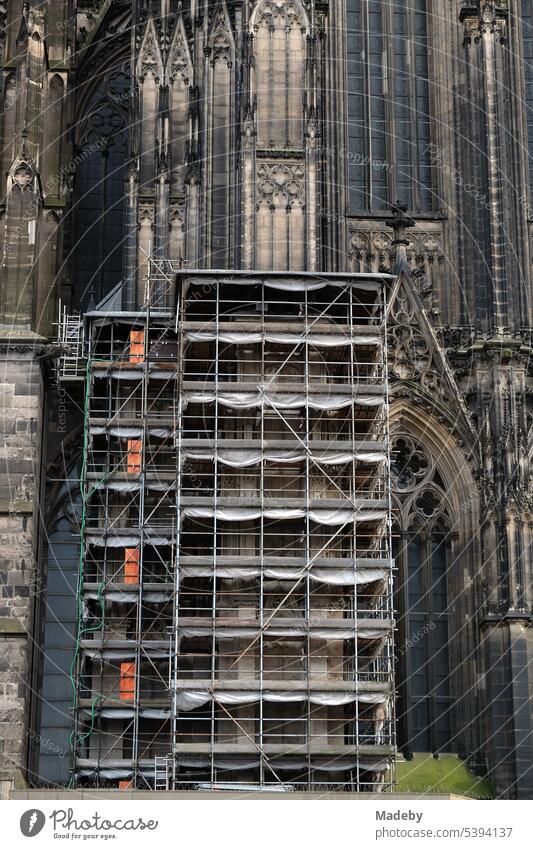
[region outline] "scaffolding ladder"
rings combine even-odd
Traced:
[[[167,755],[165,756],[155,756],[154,789],[157,791],[166,791],[171,789],[171,765],[173,761],[173,755]]]
[[[58,314],[58,343],[61,348],[61,354],[56,361],[56,377],[58,382],[69,381],[84,381],[86,372],[85,343],[83,320],[81,314],[69,314],[64,304],[60,300]]]

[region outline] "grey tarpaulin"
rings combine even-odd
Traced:
[[[101,658],[105,660],[126,660],[136,655],[136,646],[134,644],[129,648],[120,649],[116,648],[104,648],[100,646],[93,648],[83,646],[83,652],[85,656],[92,658]],[[143,655],[152,658],[161,658],[168,659],[168,649],[143,648]]]
[[[97,425],[90,425],[90,435],[102,435],[107,433],[112,436],[125,439],[132,438],[141,438],[144,430],[140,427],[124,426],[115,426],[109,427]],[[157,428],[149,428],[147,433],[157,438],[165,438],[171,435],[172,431],[167,427]]]
[[[136,602],[140,595],[136,592],[124,592],[118,591],[112,592],[106,591],[105,595],[101,598],[107,602],[122,603],[129,603]],[[147,603],[165,603],[172,598],[172,593],[156,592],[143,592],[143,601]],[[88,599],[101,599],[97,591],[84,592],[84,597]]]
[[[338,758],[327,760],[320,760],[314,756],[310,763],[311,769],[335,772],[359,768],[366,771],[385,772],[389,767],[389,763],[385,760],[373,760],[369,759],[359,760]],[[213,765],[215,769],[244,770],[254,768],[260,765],[260,759],[251,755],[231,758],[227,756],[214,756]],[[192,756],[178,756],[176,760],[177,765],[185,769],[204,769],[210,766],[211,760],[206,757],[190,755]],[[290,769],[307,769],[307,761],[302,759],[278,759],[269,756],[269,763],[275,770]]]
[[[131,492],[141,490],[141,484],[139,480],[133,481],[112,479],[100,485],[113,491],[126,492]],[[162,492],[175,490],[177,485],[176,481],[167,481],[145,480],[145,488],[149,490]]]
[[[87,544],[102,547],[106,546],[111,547],[134,547],[138,545],[140,539],[139,535],[127,535],[121,536],[112,534],[102,535],[87,534],[85,538]]]
[[[174,368],[163,369],[159,367],[154,367],[149,370],[149,375],[151,379],[160,380],[172,380],[176,378],[178,373],[176,369]]]
[[[158,481],[149,479],[145,481],[145,485],[148,490],[164,492],[167,491],[171,491],[177,488],[177,480],[163,481]]]
[[[129,492],[138,491],[140,488],[140,481],[113,480],[109,480],[104,484],[108,489],[112,491],[125,492]]]
[[[149,428],[149,434],[154,437],[163,439],[169,437],[172,433],[171,429],[167,427],[161,428]]]
[[[132,769],[124,769],[99,767],[99,769],[93,768],[80,768],[76,774],[82,777],[92,777],[97,775],[101,778],[112,779],[128,779],[132,777]]]
[[[104,707],[97,711],[102,718],[118,720],[125,719],[129,719],[135,717],[135,710],[132,708],[124,708]],[[139,716],[146,719],[165,720],[170,719],[170,711],[161,709],[140,709]],[[88,709],[84,709],[83,713],[90,716],[92,712]]]
[[[117,719],[115,720],[124,719],[130,719],[135,716],[135,712],[133,709],[113,708],[102,708],[99,712],[96,707],[96,710],[102,718]],[[86,710],[82,712],[90,716],[92,711]]]
[[[358,759],[347,759],[337,758],[329,760],[320,760],[315,757],[310,760],[310,769],[331,772],[341,772],[347,770],[359,769],[370,772],[386,772],[390,765],[386,760]],[[126,779],[133,776],[133,766],[109,766],[107,761],[99,762],[93,759],[79,760],[77,774],[86,777],[93,777],[97,775],[101,778],[118,779]],[[255,768],[260,765],[260,759],[252,754],[248,756],[232,757],[224,756],[215,756],[213,760],[214,768],[220,770],[245,770]],[[207,769],[211,764],[211,760],[206,757],[190,755],[192,756],[177,756],[175,765],[184,769]],[[304,760],[280,760],[270,757],[269,762],[276,771],[286,769],[307,769],[308,763]],[[140,772],[147,777],[153,776],[155,772],[154,764],[140,764]]]
[[[250,409],[262,406],[263,402],[268,406],[280,409],[296,409],[307,406],[312,409],[323,410],[336,410],[348,407],[354,403],[360,406],[377,406],[383,404],[383,396],[379,394],[366,395],[360,394],[313,394],[257,392],[221,392],[217,394],[213,392],[202,392],[184,391],[181,401],[182,410],[189,403],[211,403],[217,400],[220,405],[236,409]]]
[[[331,628],[309,627],[294,625],[287,627],[282,627],[275,625],[264,629],[265,635],[269,637],[299,637],[309,635],[311,639],[342,640],[357,638],[370,641],[382,639],[384,635],[384,631],[380,629],[340,628]],[[253,638],[259,633],[259,628],[240,627],[242,628],[220,626],[215,628],[215,637],[220,639],[229,638]],[[210,625],[204,626],[180,626],[178,630],[182,637],[210,636],[214,632]]]
[[[385,693],[363,692],[335,692],[325,691],[308,692],[280,691],[266,691],[262,693],[250,691],[216,690],[212,693],[205,690],[184,690],[178,693],[176,698],[178,710],[186,712],[205,705],[213,700],[225,705],[240,705],[251,704],[261,700],[274,703],[305,702],[309,700],[311,704],[322,706],[339,706],[349,704],[357,701],[367,704],[382,704],[387,702],[388,697]]]
[[[103,547],[107,545],[109,547],[134,547],[140,544],[140,535],[113,535],[115,534],[99,535],[87,534],[85,538],[87,544]],[[172,544],[171,538],[165,537],[161,537],[146,533],[144,539],[146,544],[157,546],[166,546]]]
[[[390,280],[394,279],[393,275],[387,274],[380,274],[376,279],[372,279],[374,275],[363,273],[355,273],[340,280],[330,278],[326,280],[314,277],[294,279],[286,278],[279,279],[269,277],[254,279],[247,277],[222,280],[213,278],[213,283],[227,282],[236,285],[240,283],[244,285],[263,285],[267,288],[284,291],[291,291],[306,292],[319,290],[329,286],[336,288],[356,288],[365,291],[379,291],[384,280]],[[186,281],[192,285],[209,285],[209,276],[190,276]]]
[[[125,438],[134,438],[141,437],[143,432],[141,427],[132,427],[118,426],[109,428],[109,435]]]
[[[154,546],[160,546],[171,545],[173,541],[168,537],[157,536],[149,531],[147,531],[144,538],[146,544]]]
[[[122,592],[118,591],[114,592],[105,591],[105,596],[101,596],[97,591],[84,592],[84,598],[92,600],[100,600],[108,602],[123,603],[135,603],[138,599],[138,592]]]
[[[263,570],[263,577],[282,580],[297,580],[308,572],[310,579],[319,582],[342,586],[349,586],[366,584],[383,579],[387,576],[387,571],[383,569],[363,569],[357,570],[346,568],[327,567],[327,568],[310,566],[298,569],[266,567]],[[216,575],[220,578],[229,578],[250,579],[260,576],[262,570],[258,567],[217,566]],[[180,577],[212,577],[215,569],[211,566],[182,566],[180,570]]]
[[[160,719],[165,720],[169,718],[171,714],[170,710],[158,709],[140,709],[140,717],[148,719]]]
[[[260,343],[263,339],[267,342],[278,344],[286,344],[297,345],[306,343],[318,347],[333,347],[346,346],[351,344],[360,345],[373,345],[379,343],[380,339],[379,335],[357,335],[353,336],[338,334],[320,334],[268,333],[249,333],[243,331],[225,332],[217,333],[205,331],[191,331],[186,334],[187,340],[192,342],[213,341],[218,338],[220,342],[231,344],[253,344]]]
[[[144,374],[142,370],[128,369],[118,369],[114,368],[110,369],[98,369],[95,368],[92,374],[96,377],[109,376],[115,379],[121,380],[125,379],[130,380],[140,380],[143,378]]]
[[[348,452],[343,450],[319,451],[308,453],[299,449],[288,450],[278,449],[267,449],[263,451],[252,448],[248,449],[221,449],[217,451],[208,448],[200,449],[184,448],[183,453],[188,460],[205,460],[212,461],[216,458],[220,463],[237,468],[243,468],[254,465],[262,461],[285,463],[292,463],[304,461],[308,455],[312,462],[327,465],[342,465],[350,462],[354,459],[364,462],[375,463],[383,461],[386,456],[384,452],[374,451],[364,451]]]
[[[386,510],[374,510],[316,509],[308,511],[298,508],[266,508],[262,510],[258,508],[206,507],[183,507],[181,513],[185,516],[191,518],[216,518],[222,521],[237,522],[254,520],[262,516],[266,518],[284,520],[305,518],[308,514],[310,520],[318,524],[333,526],[343,525],[353,521],[359,522],[385,519],[386,515]]]

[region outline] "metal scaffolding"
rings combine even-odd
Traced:
[[[75,724],[72,739],[74,784],[164,789],[228,787],[361,790],[381,790],[392,786],[394,750],[393,620],[386,340],[386,296],[390,275],[182,271],[175,276],[168,264],[149,285],[142,311],[97,310],[85,316],[85,338],[75,337],[86,367],[78,642],[72,672]],[[79,356],[69,353],[62,373],[79,373]],[[60,333],[75,335],[70,322]]]

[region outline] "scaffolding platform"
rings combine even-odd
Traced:
[[[98,309],[86,315],[84,334],[69,328],[66,314],[61,332],[74,346],[58,375],[85,380],[85,410],[78,637],[74,674],[76,682],[73,781],[75,787],[182,790],[222,786],[371,792],[393,787],[394,727],[393,615],[386,338],[386,303],[391,276],[172,270],[169,266],[153,288],[158,300],[133,313]]]

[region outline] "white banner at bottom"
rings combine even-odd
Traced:
[[[526,801],[469,801],[443,797],[429,800],[414,795],[409,798],[385,794],[376,799],[344,794],[272,794],[212,793],[188,795],[139,793],[127,799],[114,793],[102,799],[103,792],[91,798],[57,792],[40,799],[37,793],[28,794],[28,798],[1,802],[2,844],[6,848],[30,846],[40,849],[74,844],[99,846],[103,844],[131,849],[138,847],[165,849],[297,849],[365,849],[369,846],[384,847],[442,847],[483,846],[522,847],[530,845],[531,831],[528,821],[533,813],[533,803]]]

